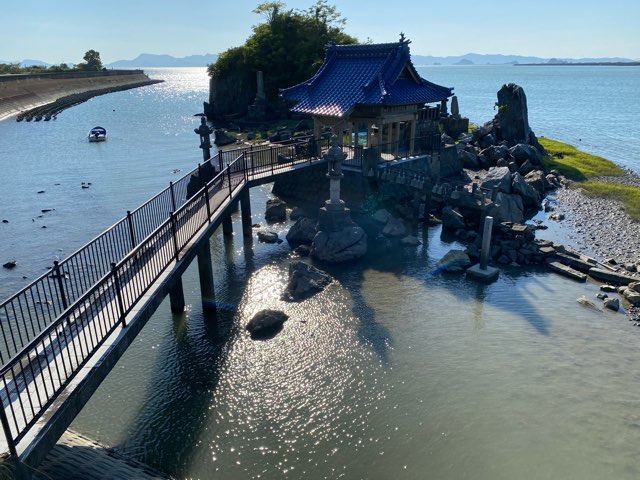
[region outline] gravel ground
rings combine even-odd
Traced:
[[[612,200],[586,196],[581,188],[561,188],[555,192],[555,212],[565,214],[564,227],[571,232],[569,235],[579,250],[596,257],[597,260],[604,261],[611,258],[625,271],[624,265],[632,264],[640,271],[640,223],[632,221],[623,208],[620,202]],[[594,180],[631,186],[640,187],[640,176],[632,172],[627,172],[623,177],[601,177]],[[626,310],[628,319],[640,327],[640,307],[627,306]],[[640,273],[625,272],[639,277]]]

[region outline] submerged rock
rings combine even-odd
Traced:
[[[306,217],[300,217],[290,229],[286,236],[287,241],[291,244],[311,244],[317,232],[317,221]]]
[[[3,264],[3,267],[8,269],[12,269],[16,267],[17,263],[16,261],[10,261]]]
[[[278,242],[279,238],[277,233],[276,232],[268,231],[258,231],[257,234],[259,241],[267,243],[274,243]]]
[[[268,309],[257,312],[254,316],[247,324],[245,328],[250,332],[252,338],[261,338],[270,337],[278,333],[282,328],[283,324],[289,317],[283,311]]]
[[[436,265],[436,269],[440,271],[451,272],[461,272],[471,265],[471,261],[469,255],[465,251],[453,249],[449,251]]]
[[[332,281],[332,277],[328,274],[302,261],[298,261],[290,264],[289,269],[289,278],[288,283],[282,295],[282,299],[288,301],[300,301],[310,297],[324,289]]]

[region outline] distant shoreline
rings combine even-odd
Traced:
[[[534,63],[518,64],[514,64],[514,66],[544,66],[548,67],[563,66],[640,66],[640,62],[583,62],[579,63]]]

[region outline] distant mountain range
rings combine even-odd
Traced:
[[[555,64],[578,63],[598,63],[631,62],[635,60],[627,58],[614,57],[596,58],[545,58],[530,56],[491,54],[485,54],[470,53],[460,56],[452,56],[440,57],[434,56],[412,55],[412,60],[415,66],[428,65],[490,65],[513,64]]]
[[[494,65],[517,64],[560,64],[583,63],[614,63],[639,61],[633,59],[617,57],[587,58],[546,58],[530,56],[494,54],[485,54],[469,53],[464,55],[439,57],[439,56],[412,55],[412,60],[415,66],[432,65]],[[218,59],[216,54],[193,55],[184,57],[176,57],[164,54],[150,54],[144,53],[132,60],[120,60],[104,65],[108,68],[124,68],[177,67],[205,67]],[[19,62],[21,66],[30,66],[35,65],[50,66],[51,64],[38,60],[26,59]],[[4,61],[0,60],[0,63],[19,63]]]
[[[148,54],[144,53],[132,60],[120,60],[104,65],[108,68],[123,68],[146,67],[205,67],[209,64],[215,62],[217,58],[217,54],[194,55],[178,58],[170,55],[156,54]]]

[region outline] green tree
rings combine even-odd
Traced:
[[[252,11],[264,17],[265,21],[253,27],[253,32],[243,46],[230,49],[221,54],[215,63],[208,66],[209,76],[216,77],[236,76],[248,85],[252,85],[256,81],[246,80],[259,71],[264,71],[265,94],[270,101],[276,99],[279,89],[297,84],[311,77],[322,63],[326,44],[330,41],[340,44],[349,44],[358,43],[355,38],[343,32],[346,22],[334,6],[328,4],[326,0],[320,0],[305,10],[287,9],[284,2],[278,1],[261,3]],[[255,86],[253,91],[246,94],[252,98],[255,94]]]
[[[100,53],[92,49],[86,52],[83,58],[86,63],[81,63],[77,65],[77,69],[78,68],[82,70],[89,70],[93,71],[102,70],[103,66],[100,57]]]

